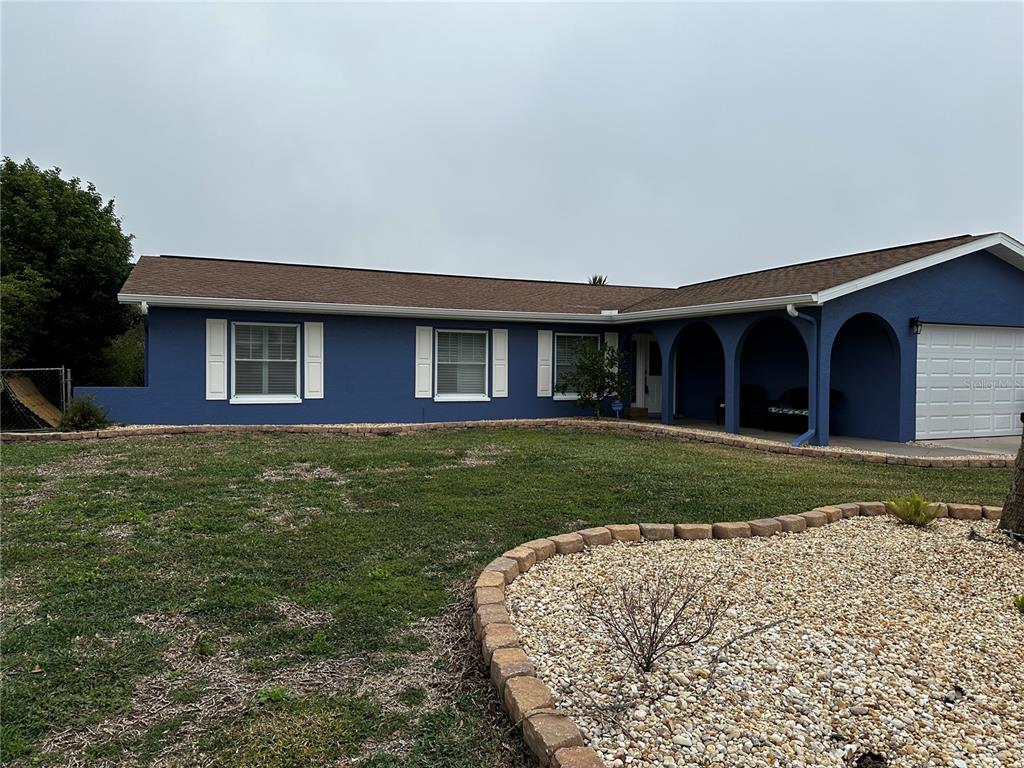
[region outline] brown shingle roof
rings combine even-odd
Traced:
[[[819,260],[748,273],[679,287],[642,300],[625,310],[630,312],[666,308],[678,308],[747,300],[815,293],[979,239],[989,235],[962,235],[949,238]]]
[[[395,272],[347,268],[170,256],[141,257],[121,290],[124,294],[243,299],[449,309],[596,314],[606,309],[620,309],[666,290],[661,288],[618,286],[596,286],[588,284]]]
[[[597,314],[606,309],[626,312],[687,307],[757,299],[811,294],[988,236],[963,235],[949,238],[802,263],[671,288],[624,286],[446,275],[175,256],[142,257],[132,271],[121,293],[145,296],[192,297],[441,309],[584,314]]]

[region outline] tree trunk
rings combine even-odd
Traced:
[[[1011,482],[1009,493],[1004,503],[999,527],[1024,537],[1024,436],[1022,436],[1022,443],[1015,462],[1014,473]]]

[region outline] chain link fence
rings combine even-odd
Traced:
[[[4,431],[48,430],[56,428],[71,398],[71,371],[63,367],[48,368],[20,368],[0,369],[0,428]]]

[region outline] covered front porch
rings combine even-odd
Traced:
[[[913,440],[913,412],[903,404],[913,401],[913,336],[907,327],[904,340],[889,319],[867,313],[831,317],[820,307],[792,308],[780,311],[702,317],[630,327],[621,336],[622,349],[627,353],[634,381],[633,414],[657,419],[666,424],[681,423],[762,437],[772,435],[797,445],[864,440],[900,443]]]

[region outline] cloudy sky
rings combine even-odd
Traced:
[[[669,285],[886,245],[996,229],[1024,236],[1024,3],[965,3],[585,5],[4,4],[2,8],[2,152],[93,181],[104,195],[113,197],[139,254],[169,253],[432,271],[577,280],[600,271],[616,282]]]

